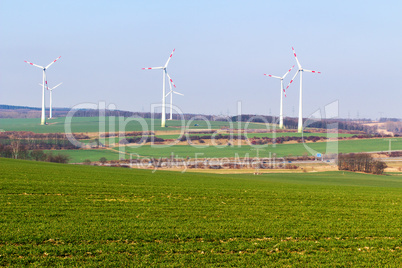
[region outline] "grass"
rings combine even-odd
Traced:
[[[100,167],[76,166],[0,159],[0,207],[2,212],[0,216],[0,265],[5,266],[111,266],[118,267],[135,265],[139,267],[158,266],[268,266],[272,267],[295,266],[335,266],[398,267],[402,261],[401,236],[402,200],[402,175],[382,176],[336,172],[304,174],[232,175],[187,174]]]
[[[177,120],[167,121],[165,128],[160,127],[161,121],[158,119],[153,120],[149,119],[143,119],[145,126],[143,127],[139,121],[115,117],[73,117],[71,127],[72,132],[77,132],[81,133],[90,132],[100,132],[99,126],[104,124],[104,128],[106,132],[125,131],[176,131],[180,130],[181,122]],[[0,130],[9,131],[31,131],[37,133],[64,133],[66,118],[61,117],[53,119],[47,121],[49,125],[41,126],[40,123],[40,119],[34,118],[2,119],[0,117]],[[219,121],[211,121],[209,126],[205,121],[197,120],[192,122],[186,121],[185,125],[192,129],[206,129],[210,127],[212,129],[219,129],[223,127],[230,127],[229,122]],[[251,123],[247,124],[248,129],[262,129],[266,126],[262,124]],[[238,127],[243,128],[247,125],[245,123],[234,123],[232,127],[236,128]],[[194,125],[198,123],[198,127]]]
[[[247,136],[249,138],[260,137],[258,138],[266,137],[270,138],[281,137],[289,136],[290,137],[300,137],[304,136],[305,137],[314,136],[323,137],[327,137],[327,135],[331,135],[330,137],[332,138],[334,134],[320,133],[305,133],[285,132],[278,132],[276,133],[248,133]],[[338,133],[338,137],[350,137],[354,135],[352,134],[342,133]]]
[[[253,149],[257,147],[245,145],[240,147],[236,146],[227,146],[223,148],[219,148],[212,146],[206,147],[185,145],[177,145],[169,147],[156,145],[144,145],[142,146],[127,146],[121,149],[128,153],[135,153],[142,156],[161,157],[166,157],[170,156],[172,152],[176,155],[182,157],[186,157],[188,156],[194,158],[198,153],[198,158],[209,157],[235,157],[237,153],[240,157],[245,157],[246,153],[251,157],[255,157],[257,152]],[[308,143],[304,144],[300,143],[288,144],[277,144],[275,147],[271,145],[263,148],[265,151],[260,152],[260,157],[266,157],[273,156],[275,152],[277,157],[282,157],[291,155],[296,156],[301,156],[306,153],[310,155],[310,153],[304,145],[319,153],[331,153],[336,152],[335,142],[319,142],[315,143]],[[342,140],[338,141],[338,151],[341,153],[363,152],[382,151],[388,151],[389,142],[384,139],[368,139],[366,140]],[[402,138],[398,138],[393,141],[392,146],[392,150],[402,150]]]
[[[105,157],[109,160],[116,160],[120,159],[118,151],[125,153],[120,156],[130,160],[130,153],[135,160],[137,154],[144,157],[170,157],[172,153],[178,157],[204,158],[240,157],[255,157],[257,153],[254,146],[242,145],[241,147],[233,146],[227,146],[223,148],[219,148],[212,146],[207,147],[203,146],[194,147],[189,145],[175,145],[170,147],[157,145],[152,145],[132,146],[116,147],[112,148],[116,151],[102,149],[80,150],[68,150],[52,151],[55,153],[60,153],[69,155],[72,163],[83,162],[86,158],[96,162],[101,157]],[[384,139],[364,139],[362,140],[342,140],[338,141],[338,151],[341,153],[365,152],[384,151],[388,151],[389,142]],[[311,155],[310,153],[302,143],[295,143],[293,144],[278,144],[274,147],[271,145],[263,148],[264,150],[259,152],[259,157],[268,157],[276,155],[276,157],[297,156],[301,156],[305,154]],[[314,152],[324,153],[333,153],[336,149],[334,142],[318,142],[304,144]],[[402,150],[402,138],[395,138],[392,144],[392,150]]]
[[[302,133],[286,132],[278,132],[276,133],[249,133],[245,136],[250,139],[256,137],[260,138],[265,137],[271,138],[278,137],[282,137],[286,136],[293,137],[302,137]],[[172,134],[168,135],[158,135],[156,136],[165,139],[176,139],[180,137],[182,135],[178,134]],[[312,136],[327,137],[327,133],[303,133],[304,137]],[[340,133],[339,132],[338,137],[349,137],[354,135],[352,134]],[[192,136],[198,136],[211,135],[209,134],[189,134],[190,138]],[[234,132],[234,137],[238,137],[238,133]],[[221,134],[225,135],[229,134],[223,133]]]
[[[54,154],[59,154],[68,155],[69,157],[69,163],[80,163],[84,162],[84,160],[88,159],[93,162],[94,161],[99,161],[100,157],[105,157],[108,161],[113,160],[118,160],[120,159],[119,154],[118,152],[106,149],[90,149],[86,150],[45,150],[46,154],[47,153],[51,151]]]

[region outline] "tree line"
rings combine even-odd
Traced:
[[[9,145],[7,146],[0,144],[0,157],[16,159],[28,160],[43,161],[58,163],[68,163],[70,159],[68,155],[59,153],[54,155],[53,152],[45,152],[42,150],[28,150],[26,147],[22,146]]]
[[[344,170],[356,172],[360,172],[376,174],[383,174],[386,167],[387,167],[386,163],[382,161],[376,160],[369,154],[361,153],[356,154],[352,153],[353,154],[340,154],[338,157],[338,170]]]

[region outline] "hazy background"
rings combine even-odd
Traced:
[[[48,79],[50,86],[63,82],[54,92],[54,106],[59,107],[71,107],[80,103],[105,101],[123,110],[138,111],[150,111],[150,103],[159,103],[162,97],[162,75],[160,70],[141,70],[142,67],[163,66],[174,47],[176,51],[167,70],[177,85],[177,90],[186,96],[174,96],[174,103],[186,113],[223,114],[236,114],[237,101],[242,101],[243,113],[274,115],[279,114],[280,80],[264,77],[264,73],[282,76],[295,62],[291,49],[293,45],[303,68],[320,71],[321,75],[305,73],[303,79],[304,117],[335,100],[339,100],[341,117],[385,117],[401,117],[401,60],[402,34],[402,1],[166,1],[2,1],[0,7],[0,104],[41,106],[41,89],[37,84],[42,81],[41,69],[25,64],[25,60],[44,66],[59,56],[63,57],[48,70]],[[298,113],[299,81],[298,77],[289,90],[284,103],[285,115],[292,116]],[[285,79],[288,83],[295,70]]]

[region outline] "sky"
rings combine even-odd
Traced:
[[[335,101],[339,101],[339,118],[366,118],[393,117],[402,118],[401,107],[402,94],[400,76],[402,55],[400,51],[402,44],[402,1],[270,1],[266,0],[244,1],[233,0],[177,1],[112,1],[38,0],[34,1],[0,0],[0,104],[41,107],[41,69],[26,64],[24,60],[45,66],[61,55],[61,59],[46,70],[50,87],[63,82],[53,93],[53,102],[55,107],[73,107],[79,104],[104,102],[121,110],[151,112],[151,104],[162,103],[162,70],[142,70],[143,67],[155,67],[164,65],[172,50],[176,49],[167,69],[182,96],[174,95],[173,103],[186,113],[235,115],[240,101],[243,114],[279,115],[280,81],[263,75],[268,74],[281,76],[296,63],[292,51],[292,45],[303,68],[322,72],[321,74],[303,73],[303,116],[307,116]],[[283,103],[285,116],[297,116],[299,105],[299,75],[292,84]],[[285,86],[297,70],[296,66],[285,80]]]

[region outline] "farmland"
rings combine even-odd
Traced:
[[[87,265],[126,266],[135,264],[144,267],[149,265],[172,266],[182,265],[191,266],[287,266],[398,266],[401,262],[402,175],[380,176],[336,172],[303,174],[231,175],[187,174],[101,167],[75,166],[4,159],[0,159],[0,204],[1,208],[0,265]]]
[[[160,119],[137,118],[107,117],[72,117],[71,122],[71,131],[74,132],[84,133],[91,132],[93,133],[102,131],[103,129],[107,132],[122,131],[170,131],[180,131],[181,121],[175,120],[168,122],[168,128],[164,128],[160,127]],[[44,126],[40,126],[38,119],[34,118],[22,119],[4,119],[0,118],[0,129],[6,131],[31,131],[37,133],[65,133],[65,128],[66,118],[62,117],[54,119],[48,121],[48,125]],[[230,123],[223,121],[213,121],[207,122],[200,120],[196,120],[192,121],[185,121],[185,126],[191,129],[218,129],[224,127],[231,127]],[[234,122],[232,126],[235,128],[239,127],[242,128],[246,127],[249,129],[262,129],[267,127],[263,124],[251,123],[240,123]],[[142,121],[145,125],[140,125]]]
[[[125,151],[129,153],[135,153],[146,156],[161,156],[168,157],[172,152],[182,157],[189,156],[194,157],[195,153],[199,153],[201,157],[235,157],[236,152],[241,156],[249,153],[251,158],[252,157],[256,156],[256,151],[251,150],[258,147],[256,146],[225,146],[222,148],[211,146],[202,146],[178,145],[170,147],[154,145],[153,147],[146,145],[144,146],[126,146]],[[274,146],[270,145],[266,147],[259,147],[266,149],[265,156],[269,156],[270,152],[273,156],[274,152],[278,157],[282,157],[292,155],[302,155],[308,152],[305,145],[318,152],[336,153],[330,149],[336,148],[336,142],[320,142],[318,143],[311,143],[305,144],[301,143],[291,144],[278,144]],[[381,139],[370,139],[368,140],[356,140],[338,141],[338,149],[340,153],[362,152],[379,151],[388,151],[388,141]],[[402,150],[402,139],[396,139],[393,143],[394,150]],[[260,155],[264,155],[263,151]]]
[[[169,127],[165,128],[159,127],[161,120],[143,119],[143,126],[136,118],[132,122],[121,124],[125,120],[132,120],[116,117],[72,117],[71,131],[75,133],[81,133],[92,138],[80,141],[86,144],[99,140],[109,148],[92,148],[88,150],[78,150],[67,148],[62,149],[69,149],[58,151],[70,157],[70,162],[79,163],[85,160],[96,161],[101,157],[105,157],[109,160],[129,159],[131,153],[134,158],[138,155],[144,157],[167,157],[173,154],[178,157],[204,158],[221,157],[244,157],[248,154],[251,158],[256,156],[255,146],[245,145],[239,146],[235,144],[228,146],[226,140],[218,141],[219,146],[204,146],[196,141],[195,146],[184,143],[172,146],[163,146],[146,144],[141,146],[131,144],[127,146],[113,146],[122,139],[117,137],[104,138],[100,137],[99,129],[113,132],[120,130],[119,125],[124,125],[124,131],[154,131],[157,138],[170,139],[175,140],[180,136],[179,132],[182,130],[180,121],[174,120],[168,122]],[[249,139],[270,138],[287,136],[300,138],[303,134],[292,132],[260,133],[267,126],[257,123],[238,123],[234,121],[232,125],[227,122],[217,121],[207,122],[199,120],[184,122],[185,130],[202,131],[209,129],[243,128],[247,126],[249,133],[245,134]],[[266,147],[259,147],[265,149],[261,156],[266,157],[274,156],[278,157],[312,155],[316,153],[330,153],[337,152],[336,143],[329,141],[304,144],[300,143],[290,143],[273,145],[271,144]],[[7,131],[31,131],[37,133],[64,133],[66,117],[49,120],[49,125],[40,126],[37,119],[32,119],[0,119],[0,129]],[[345,153],[356,152],[384,151],[388,150],[388,141],[383,139],[371,139],[367,140],[339,140],[339,152]],[[402,139],[395,139],[392,144],[392,149],[397,150],[402,149]],[[327,133],[307,133],[303,136],[327,137]],[[337,137],[349,137],[353,134],[339,133]],[[198,135],[206,135],[190,133],[189,138]],[[234,136],[243,135],[235,131]],[[5,143],[10,145],[10,139]],[[169,141],[164,143],[173,143]]]
[[[123,152],[122,156],[129,160],[132,153],[134,158],[138,155],[142,157],[170,157],[172,153],[176,156],[181,157],[202,158],[206,157],[210,158],[217,157],[245,157],[247,153],[251,157],[255,157],[257,153],[255,149],[257,146],[244,145],[240,146],[222,146],[223,148],[211,146],[204,146],[200,145],[196,146],[184,145],[165,146],[153,145],[145,145],[139,146],[131,145],[129,146],[115,147],[111,150],[99,149],[101,150],[60,150],[61,153],[69,155],[72,163],[81,162],[86,159],[93,161],[97,161],[101,157],[105,157],[109,160],[119,160],[119,150]],[[316,152],[325,153],[333,153],[336,148],[336,142],[318,142],[316,143],[310,143],[278,144],[274,146],[270,145],[266,147],[260,147],[266,150],[260,152],[260,157],[268,157],[276,155],[276,157],[299,156],[306,154],[311,155],[305,146],[307,146]],[[388,151],[389,147],[388,141],[384,139],[364,139],[362,140],[342,140],[338,141],[338,149],[340,153]],[[402,138],[397,138],[392,143],[392,150],[402,150]]]
[[[270,138],[283,137],[285,136],[294,137],[311,136],[326,137],[328,133],[307,133],[287,132],[276,132],[274,133],[249,133],[243,134],[248,138],[252,138],[256,137],[260,138],[265,137]],[[156,135],[159,137],[166,139],[176,139],[180,137],[182,135],[178,134],[172,134],[168,135]],[[340,133],[339,132],[338,137],[348,137],[352,136],[352,134]],[[200,134],[190,134],[187,136],[195,136]],[[235,136],[238,133],[234,133]]]
[[[54,151],[54,150],[51,152],[56,152],[68,156],[70,160],[69,162],[74,163],[80,163],[84,162],[84,160],[88,159],[91,161],[99,161],[100,157],[104,157],[108,160],[118,160],[120,159],[119,154],[118,152],[111,150],[104,150],[97,149],[99,150],[60,150]],[[46,152],[50,152],[50,150],[48,151],[44,151]]]

